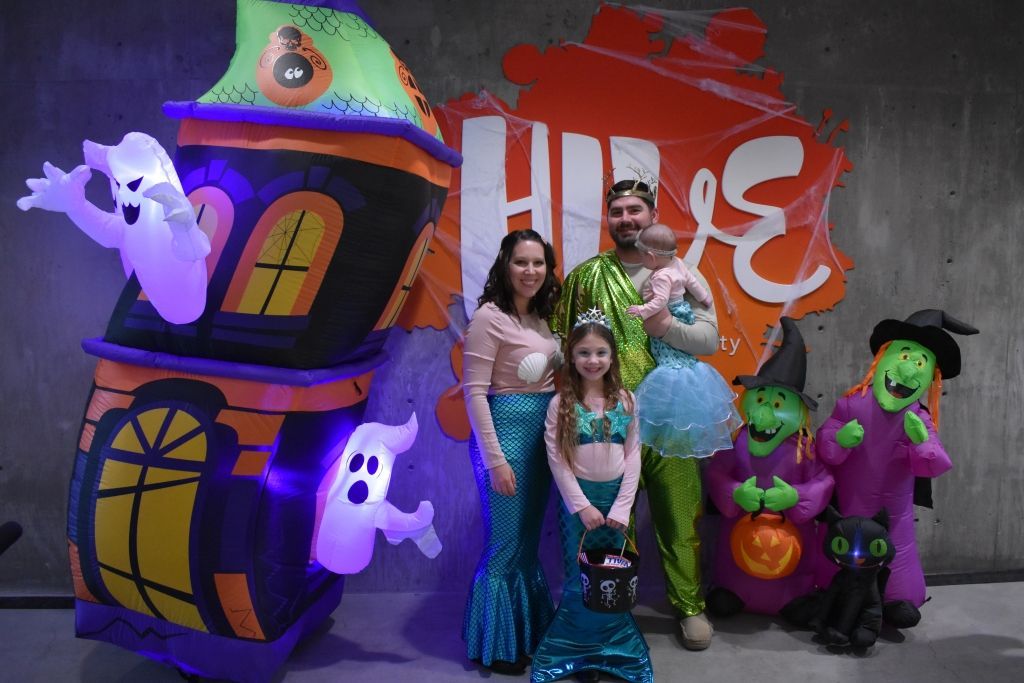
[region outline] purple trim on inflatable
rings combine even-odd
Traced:
[[[326,8],[341,12],[354,14],[358,16],[376,30],[376,28],[371,20],[364,12],[355,0],[268,0],[272,2],[280,2],[283,4],[312,6]]]
[[[82,348],[88,354],[108,360],[187,373],[199,374],[292,386],[306,387],[328,382],[359,376],[383,364],[387,359],[386,352],[380,351],[365,359],[328,368],[306,370],[282,368],[271,366],[223,361],[212,359],[187,357],[123,346],[107,342],[99,338],[82,339]]]
[[[272,641],[245,640],[213,635],[161,620],[121,607],[76,600],[76,637],[109,642],[178,668],[188,673],[215,679],[224,679],[246,683],[266,683],[272,680],[299,641],[311,632],[339,606],[344,588],[344,577],[339,577],[333,586],[301,615],[280,638]]]
[[[459,153],[406,119],[397,119],[374,117],[341,116],[304,110],[294,111],[259,106],[228,104],[187,102],[164,102],[163,111],[167,117],[177,119],[193,118],[204,120],[226,122],[239,122],[296,127],[320,130],[375,134],[402,138],[419,147],[436,159],[454,167],[462,165],[462,157]]]

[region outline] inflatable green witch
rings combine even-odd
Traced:
[[[869,341],[875,359],[864,380],[843,396],[817,434],[818,454],[833,473],[841,515],[871,517],[884,507],[890,515],[890,538],[897,551],[883,595],[883,615],[886,622],[897,628],[910,628],[920,621],[919,607],[925,602],[925,581],[915,542],[913,504],[932,507],[930,480],[951,469],[952,463],[937,434],[942,380],[956,377],[961,371],[960,349],[949,332],[965,335],[976,334],[979,330],[937,309],[916,311],[904,321],[886,319],[876,325]],[[823,567],[818,579],[819,585],[828,585],[835,567]],[[928,393],[928,407],[921,403]]]

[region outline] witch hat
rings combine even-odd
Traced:
[[[923,309],[912,314],[903,321],[887,318],[876,325],[870,338],[871,353],[875,355],[884,343],[898,339],[914,341],[929,349],[936,355],[936,362],[944,379],[949,379],[957,376],[961,369],[961,356],[958,344],[946,330],[963,335],[971,335],[979,333],[978,329],[953,317],[941,310],[935,309]]]
[[[784,316],[780,318],[783,334],[782,343],[775,353],[761,366],[756,375],[739,375],[733,381],[734,385],[740,384],[747,389],[751,389],[766,386],[779,386],[796,393],[812,411],[817,409],[817,402],[804,393],[806,374],[806,351],[803,338],[792,318]]]

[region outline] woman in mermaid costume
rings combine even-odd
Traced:
[[[469,449],[480,497],[486,542],[468,596],[462,632],[469,659],[496,673],[515,675],[524,672],[530,657],[555,612],[548,587],[538,559],[538,545],[551,482],[545,454],[543,421],[554,390],[554,371],[561,359],[558,342],[545,323],[558,299],[560,288],[556,275],[553,248],[532,230],[518,230],[504,237],[465,337],[464,358],[464,391],[473,434]]]
[[[674,348],[652,335],[649,346],[657,365],[643,380],[636,390],[641,441],[663,456],[703,458],[732,447],[732,433],[743,424],[733,402],[737,396],[714,368],[689,354]],[[669,315],[686,324],[693,324],[695,317],[691,306],[683,297],[688,290],[698,302],[710,302],[710,295],[676,256],[676,238],[672,230],[663,224],[654,224],[641,232],[636,242],[644,266],[653,271],[643,292],[645,305],[627,307],[628,314],[647,319],[661,316],[667,328]]]

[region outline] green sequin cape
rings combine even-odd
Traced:
[[[579,314],[595,307],[599,308],[609,320],[616,342],[623,382],[628,389],[634,390],[644,377],[656,364],[649,350],[649,342],[641,319],[628,315],[625,309],[631,305],[643,305],[643,301],[624,269],[614,249],[601,253],[577,266],[567,277],[564,283],[561,298],[551,321],[553,331],[565,338],[571,332]]]

